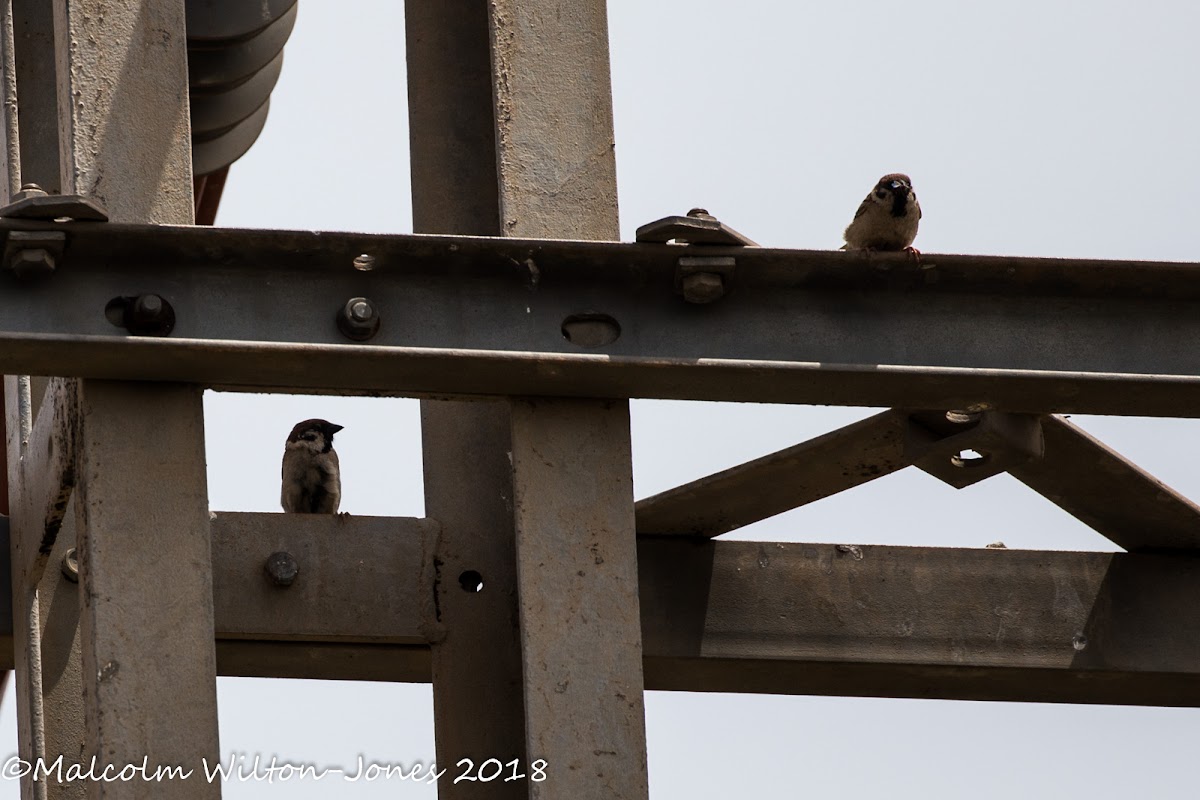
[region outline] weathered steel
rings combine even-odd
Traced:
[[[1045,446],[1045,456],[1010,468],[1010,474],[1130,553],[1176,550],[1200,551],[1200,506],[1190,500],[1109,448],[1067,420],[1053,416],[1043,416],[1041,422]]]
[[[20,585],[34,590],[39,583],[66,515],[66,508],[75,480],[75,451],[72,430],[76,412],[75,381],[53,379],[44,390],[44,397],[33,395],[27,379],[8,375],[4,380],[9,423],[14,435],[7,448],[13,468],[9,474],[9,485],[19,488],[13,514],[18,520],[13,538],[14,574],[18,576]],[[30,416],[30,429],[24,432],[22,416]]]
[[[426,512],[442,524],[437,557],[435,628],[431,656],[437,761],[451,764],[466,756],[478,764],[491,757],[526,763],[523,689],[518,621],[516,562],[513,529],[508,410],[506,403],[464,403],[425,400],[421,406]],[[412,0],[405,2],[413,217],[415,231],[500,236],[488,6],[473,0],[432,3]],[[441,800],[464,800],[482,797],[510,800],[527,796],[526,787],[519,781],[478,786],[466,783],[439,785]],[[484,583],[484,592],[467,592],[458,579],[471,571]],[[395,271],[400,262],[376,257],[371,277]],[[368,245],[351,254],[386,255]],[[389,302],[384,308],[389,317],[396,306]],[[442,264],[434,274],[444,280]]]
[[[432,520],[419,519],[289,514],[240,513],[215,515],[211,522],[214,617],[222,621],[218,638],[262,640],[283,639],[310,642],[348,640],[361,644],[376,642],[425,644],[430,638],[429,626],[433,621],[434,558],[437,526]],[[299,572],[288,587],[273,584],[264,573],[264,564],[273,553],[283,551],[292,556]]]
[[[0,274],[0,369],[93,377],[193,381],[222,385],[398,394],[612,396],[945,408],[1194,416],[1200,406],[1200,357],[1187,348],[1163,348],[1161,341],[1187,341],[1200,336],[1200,271],[1189,265],[925,255],[922,270],[900,256],[719,247],[240,231],[205,229],[133,229],[114,224],[49,226],[21,221],[21,228],[66,230],[68,252],[49,280],[22,283]],[[179,321],[170,339],[129,338],[101,314],[107,302],[133,286],[168,299]],[[737,259],[726,296],[701,308],[682,300],[675,286],[678,258],[699,248]],[[334,323],[339,307],[355,295],[369,297],[388,322],[367,345],[348,342]],[[601,347],[584,348],[563,337],[563,321],[582,313],[603,314],[616,322],[620,337]],[[352,259],[363,252],[375,257],[374,270],[355,270]]]
[[[3,109],[3,128],[0,132],[0,173],[4,174],[0,185],[0,200],[7,202],[21,187],[21,148],[17,101],[17,88],[19,69],[15,43],[19,0],[4,0],[0,5],[0,105]]]
[[[56,55],[53,26],[54,4],[45,0],[11,0],[14,21],[18,115],[13,115],[8,124],[19,124],[21,184],[35,183],[51,194],[60,194],[61,184],[58,95],[56,83]]]
[[[201,390],[194,387],[85,381],[80,383],[77,443],[79,458],[75,499],[82,603],[81,633],[88,750],[107,763],[138,763],[147,755],[151,764],[199,764],[201,757],[218,758],[212,587]],[[124,797],[220,797],[220,784],[203,781],[172,781],[159,784],[118,784],[110,790]]]
[[[868,482],[910,465],[904,453],[907,413],[892,410],[881,413],[794,446],[638,501],[636,507],[638,533],[713,537]]]
[[[1032,459],[1042,458],[1044,445],[1039,415],[990,411],[971,414],[958,411],[928,411],[911,413],[906,435],[905,456],[912,464],[957,489],[962,489],[1016,467]]]
[[[628,405],[627,401],[535,400],[512,403],[512,453],[517,552],[529,755],[554,764],[553,796],[584,796],[602,786],[605,797],[646,797],[647,788],[642,666]]]
[[[489,758],[526,761],[524,713],[515,548],[513,528],[508,408],[502,403],[467,404],[427,401],[421,405],[426,513],[433,515],[442,526],[431,593],[436,605],[431,632],[436,745],[439,764],[470,757],[477,764]],[[524,796],[524,787],[515,782],[502,786],[489,785],[488,791],[505,798]],[[470,791],[460,788],[439,787],[444,798],[466,797]],[[474,585],[462,578],[477,575]]]
[[[124,384],[85,380],[79,386],[75,438],[77,458],[75,501],[81,601],[80,640],[86,724],[86,754],[112,764],[193,765],[219,758],[216,701],[211,559],[204,450],[202,393],[198,385]],[[56,43],[61,112],[63,192],[97,198],[117,223],[191,224],[193,205],[183,1],[133,0],[116,5],[88,0],[55,0]],[[219,798],[220,783],[196,780],[92,784],[91,797]]]
[[[753,692],[1152,705],[1200,706],[1200,558],[1194,556],[688,540],[677,537],[641,537],[637,543],[644,656],[648,689]],[[343,604],[315,630],[300,630],[280,615],[217,598],[216,647],[221,674],[336,679],[430,681],[430,647],[400,642],[441,637],[438,627],[413,628],[412,605],[433,594],[428,566],[419,562],[417,548],[401,547],[392,561],[384,519],[367,519],[361,528],[372,544],[358,554],[375,566],[368,571],[333,558],[328,575],[355,576],[351,598],[380,597],[374,617],[409,621],[381,641],[378,623]],[[304,537],[287,531],[285,515],[219,514],[215,518],[214,585],[247,592],[255,579],[233,553],[271,551],[282,534],[289,548]],[[0,667],[12,667],[10,618],[0,594]],[[326,600],[297,593],[288,613],[316,621]],[[344,523],[322,518],[328,538]],[[484,590],[470,597],[485,600],[494,588],[484,575]],[[400,520],[396,530],[412,530],[415,520]],[[233,543],[235,531],[258,544]],[[332,629],[346,634],[340,642],[326,639]],[[0,584],[8,574],[7,563],[0,563]],[[243,638],[249,626],[257,639]]]
[[[646,750],[628,411],[627,400],[537,400],[510,402],[512,479],[519,592],[527,754],[554,766],[549,781],[527,785],[530,798],[595,795],[632,800],[647,797]],[[603,0],[566,4],[553,0],[495,0],[489,3],[498,190],[502,233],[508,236],[613,240],[619,237],[606,8]],[[599,298],[574,295],[571,308],[557,318],[557,331],[569,347],[611,344],[621,326]],[[526,317],[533,315],[542,283],[536,258],[516,261],[526,287]],[[604,335],[576,337],[566,324],[583,313],[602,322]]]
[[[1200,558],[1143,555],[733,542],[695,542],[673,538],[647,538],[639,541],[647,687],[659,689],[1181,706],[1200,706]]]

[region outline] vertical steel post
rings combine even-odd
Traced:
[[[547,782],[500,784],[442,786],[442,797],[593,796],[636,798],[647,796],[641,658],[627,401],[534,401],[507,404],[426,402],[423,411],[427,514],[442,522],[439,595],[445,640],[434,648],[434,688],[439,763],[454,763],[461,757],[545,759]],[[420,232],[465,233],[554,238],[617,239],[618,231],[606,12],[602,0],[567,5],[557,0],[480,0],[427,4],[412,0],[406,5],[415,229]],[[475,572],[483,591],[469,592]]]
[[[426,514],[441,522],[437,559],[436,612],[444,633],[432,646],[436,755],[439,765],[449,768],[465,757],[480,765],[491,757],[526,765],[522,668],[519,646],[515,548],[511,502],[510,427],[507,403],[421,401]],[[500,235],[487,3],[482,0],[406,1],[406,33],[414,230],[426,233]],[[523,781],[486,783],[441,783],[438,795],[446,800],[465,798],[513,799],[528,796]],[[473,572],[484,582],[482,592],[467,591]]]
[[[201,389],[190,385],[117,383],[88,380],[79,382],[75,443],[77,450],[75,504],[80,560],[81,642],[88,755],[115,767],[147,761],[151,769],[176,765],[196,771],[191,779],[92,783],[90,797],[219,798],[221,783],[204,780],[201,759],[216,762],[218,750],[211,564]],[[92,0],[55,0],[63,192],[94,196],[106,205],[113,221],[188,224],[193,218],[184,0],[130,0],[117,4]]]

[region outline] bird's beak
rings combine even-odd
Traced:
[[[891,181],[888,187],[894,191],[903,188],[907,188],[903,182],[899,181]]]
[[[344,429],[344,426],[339,425],[330,423],[329,429],[331,434],[335,434],[340,431]]]

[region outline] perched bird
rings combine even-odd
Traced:
[[[338,511],[341,495],[340,469],[337,453],[333,449],[333,436],[344,427],[321,419],[309,419],[296,424],[287,438],[282,464],[282,480],[281,503],[284,510],[293,513],[310,513],[333,514]]]
[[[857,249],[916,252],[911,246],[916,236],[921,212],[910,178],[903,174],[896,173],[883,176],[859,207],[853,220],[844,232],[845,245],[842,249],[853,250]]]

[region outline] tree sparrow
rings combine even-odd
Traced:
[[[907,175],[895,173],[883,176],[859,207],[853,220],[844,232],[845,245],[842,249],[854,250],[858,249],[896,251],[905,250],[916,253],[911,246],[917,234],[921,211],[910,179]]]
[[[281,503],[285,512],[333,514],[338,511],[341,494],[340,471],[338,456],[332,447],[334,434],[344,427],[321,419],[309,419],[296,424],[287,439],[282,464],[282,480]]]

